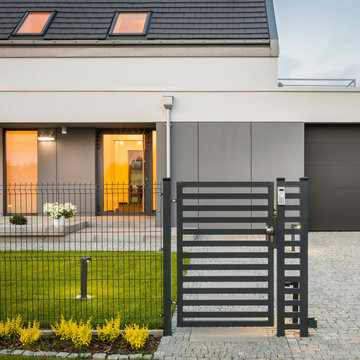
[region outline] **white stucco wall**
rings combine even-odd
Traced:
[[[273,88],[277,86],[277,58],[265,57],[165,57],[153,57],[89,58],[0,58],[0,90],[124,90],[166,90],[170,91],[179,90],[248,90]]]
[[[96,123],[143,122],[155,122],[164,121],[165,115],[161,100],[162,95],[171,95],[175,97],[175,104],[172,113],[172,121],[193,122],[201,121],[214,122],[228,121],[245,122],[360,122],[360,89],[346,88],[277,88],[277,58],[263,57],[166,57],[147,57],[89,58],[82,58],[0,58],[0,123],[56,123],[60,124],[83,123]]]
[[[196,121],[219,122],[223,121],[252,122],[286,122],[290,121],[310,123],[349,123],[360,122],[360,89],[353,90],[335,91],[320,90],[314,91],[294,90],[288,91],[283,88],[276,91],[228,92],[215,91],[211,92],[148,91],[89,91],[85,92],[67,91],[0,91],[0,123],[56,123],[60,124],[81,123],[96,123],[99,128],[101,123],[138,122],[154,122],[165,121],[165,111],[161,103],[161,96],[166,95],[172,95],[176,98],[172,112],[172,121]]]

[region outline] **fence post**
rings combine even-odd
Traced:
[[[277,193],[281,187],[284,191],[284,197],[287,190],[291,188],[299,188],[299,193],[289,192],[286,196],[287,201],[280,205],[278,200],[277,215],[277,336],[284,336],[286,330],[300,330],[300,337],[307,337],[309,324],[308,315],[308,183],[307,178],[300,178],[300,181],[287,181],[283,178],[277,178]],[[296,216],[286,215],[287,210],[290,211],[295,209],[300,214]],[[291,200],[298,199],[298,205],[292,205]],[[296,271],[298,275],[287,275],[291,271]],[[291,312],[285,311],[287,307],[292,308]],[[288,260],[297,260],[293,262],[285,262]],[[297,225],[291,224],[295,222],[300,222]],[[284,320],[292,319],[291,323]],[[287,250],[291,247],[291,251]],[[316,324],[316,320],[312,321]],[[292,293],[292,300],[290,297]]]
[[[163,181],[163,250],[163,310],[164,326],[163,335],[168,336],[172,335],[171,316],[172,318],[172,305],[171,282],[172,273],[171,258],[171,178],[164,178]]]
[[[276,187],[277,213],[276,245],[277,249],[277,315],[277,336],[285,336],[285,297],[284,290],[285,282],[284,278],[285,273],[284,254],[284,214],[285,216],[284,206],[278,204],[278,199],[279,187],[285,187],[285,178],[277,178]]]
[[[302,282],[300,285],[302,288],[300,296],[301,307],[301,313],[300,324],[301,322],[300,335],[302,337],[308,337],[308,177],[303,177],[298,180],[300,180],[300,186],[301,196],[300,200],[302,211],[301,238],[301,272]]]

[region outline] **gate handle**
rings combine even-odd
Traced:
[[[268,227],[270,226],[265,226],[266,235],[267,234],[274,234],[274,227],[272,226]]]

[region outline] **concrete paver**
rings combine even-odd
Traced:
[[[360,233],[309,233],[309,316],[318,319],[318,329],[309,329],[310,336],[306,338],[300,338],[297,331],[287,333],[287,337],[277,338],[275,328],[264,328],[253,336],[243,337],[242,341],[232,341],[237,333],[240,337],[243,330],[237,328],[217,329],[219,337],[215,339],[216,334],[214,329],[204,331],[201,335],[201,330],[188,328],[176,328],[174,320],[174,332],[172,338],[164,337],[154,358],[170,360],[184,359],[189,360],[194,359],[227,359],[231,360],[244,359],[272,359],[297,360],[316,359],[327,360],[360,359],[360,268],[359,264],[360,246]]]

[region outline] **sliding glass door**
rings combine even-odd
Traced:
[[[28,214],[37,212],[37,194],[38,172],[38,136],[37,131],[6,131],[5,136],[5,144],[6,164],[5,168],[6,176],[6,204],[8,213],[21,213]]]

